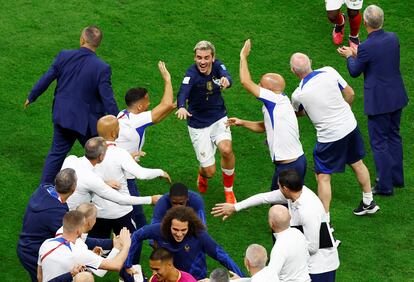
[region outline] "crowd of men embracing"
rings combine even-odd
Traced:
[[[357,47],[338,47],[338,53],[346,58],[350,74],[355,77],[365,73],[364,98],[371,146],[376,164],[377,182],[372,190],[369,172],[363,161],[365,154],[364,143],[351,107],[355,92],[336,70],[328,66],[313,70],[310,58],[304,53],[294,53],[290,58],[291,72],[301,80],[290,100],[284,92],[286,80],[278,73],[265,73],[257,84],[251,78],[247,60],[251,51],[251,41],[247,39],[240,53],[240,82],[245,89],[263,104],[263,121],[250,121],[235,117],[228,118],[222,92],[234,83],[224,64],[215,58],[215,46],[207,41],[199,41],[194,48],[194,64],[186,72],[175,102],[170,74],[164,62],[160,61],[157,66],[164,81],[164,93],[159,104],[149,110],[150,96],[146,88],[131,88],[125,95],[126,109],[119,111],[112,92],[110,66],[95,55],[103,34],[97,26],[85,27],[80,38],[80,49],[60,51],[49,69],[34,86],[25,103],[25,108],[35,101],[57,79],[53,107],[54,134],[51,148],[45,162],[40,185],[29,199],[17,248],[18,257],[33,281],[94,281],[94,275],[103,276],[108,271],[117,271],[122,281],[212,281],[334,281],[339,264],[338,241],[334,239],[330,224],[331,174],[344,172],[346,164],[351,167],[362,191],[362,199],[352,213],[359,216],[376,213],[380,209],[373,198],[374,194],[389,196],[394,194],[394,187],[404,187],[402,163],[402,143],[399,131],[401,113],[408,101],[399,69],[399,44],[396,35],[382,30],[384,16],[382,9],[372,4],[364,10],[364,24],[369,34],[367,39]],[[188,119],[188,130],[199,165],[197,180],[198,192],[206,194],[209,180],[216,172],[215,155],[217,147],[220,153],[225,202],[216,204],[210,213],[224,219],[241,210],[261,204],[273,204],[267,216],[274,243],[269,260],[265,248],[255,243],[246,249],[244,264],[250,275],[246,275],[219,244],[208,233],[203,199],[200,194],[190,190],[182,183],[173,183],[165,170],[145,168],[137,163],[144,154],[143,149],[146,128],[164,120],[175,108],[178,119]],[[266,134],[271,160],[275,167],[270,192],[257,194],[237,203],[233,190],[235,161],[230,130],[231,126],[242,126],[254,132]],[[304,185],[307,163],[299,137],[298,117],[307,115],[316,128],[317,140],[313,154],[317,181],[317,194]],[[170,191],[163,195],[141,196],[135,180],[148,180],[161,177],[170,184]],[[149,259],[151,271],[140,269],[142,244],[146,239],[153,249]],[[206,254],[226,267],[212,271],[208,279]],[[67,155],[77,139],[84,147],[84,156]],[[151,223],[147,224],[142,207],[146,204],[155,204]]]

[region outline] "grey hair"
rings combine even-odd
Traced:
[[[222,268],[218,268],[214,270],[213,271],[210,275],[210,282],[228,282],[230,281],[230,277],[229,276],[228,271]]]
[[[291,56],[290,63],[291,69],[297,74],[303,74],[307,73],[311,71],[311,61],[308,56],[302,53],[295,53]]]
[[[194,48],[194,52],[196,52],[198,50],[211,50],[212,55],[215,55],[215,47],[211,42],[204,40],[197,43]]]
[[[85,147],[85,157],[89,160],[93,160],[98,159],[98,157],[105,153],[107,149],[107,146],[104,138],[100,137],[93,137],[86,142]]]
[[[58,173],[55,179],[55,188],[58,193],[63,194],[67,194],[72,191],[73,186],[77,187],[76,186],[77,182],[77,176],[75,170],[71,168],[65,168]]]
[[[363,17],[365,22],[367,26],[371,28],[376,29],[382,28],[384,20],[384,14],[383,10],[379,7],[375,5],[370,5],[364,10]]]
[[[262,246],[258,244],[250,244],[246,250],[245,257],[248,261],[250,265],[250,266],[261,269],[265,267],[268,258],[266,249]]]

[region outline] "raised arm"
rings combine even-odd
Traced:
[[[164,81],[164,93],[160,103],[151,111],[152,119],[152,123],[157,123],[161,121],[165,118],[174,110],[175,106],[173,99],[173,89],[170,74],[163,61],[159,61],[158,66],[159,70]]]
[[[246,128],[254,132],[261,133],[265,132],[265,126],[263,121],[250,121],[239,119],[235,117],[231,117],[233,118],[229,118],[226,122],[226,126],[241,126]]]
[[[286,199],[280,191],[281,190],[277,190],[269,192],[261,193],[252,196],[242,201],[235,204],[223,203],[216,204],[212,209],[212,213],[214,217],[218,217],[223,216],[223,220],[227,219],[230,216],[234,213],[242,210],[251,207],[263,204],[283,204],[288,203]]]
[[[240,57],[240,81],[244,88],[251,93],[256,97],[259,97],[260,93],[260,87],[252,81],[250,73],[248,67],[247,57],[249,56],[251,49],[251,42],[249,38],[248,40],[246,40],[242,49],[241,48]]]
[[[115,271],[120,271],[123,266],[126,259],[128,255],[131,244],[131,235],[129,231],[125,226],[123,229],[121,229],[119,237],[122,245],[122,248],[116,256],[110,259],[104,259],[98,268],[101,269]]]

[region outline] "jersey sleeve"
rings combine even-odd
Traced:
[[[152,116],[151,111],[148,111],[141,113],[138,115],[131,116],[130,121],[131,126],[137,129],[138,131],[138,128],[145,128],[153,124],[152,120]]]
[[[125,268],[131,268],[133,264],[133,258],[135,254],[135,253],[142,244],[142,241],[148,239],[156,239],[155,232],[155,230],[160,228],[160,224],[150,224],[152,225],[147,225],[137,230],[132,234],[131,239],[131,246],[129,250],[128,256],[125,262]]]
[[[186,102],[189,96],[194,83],[195,77],[193,73],[192,74],[191,69],[187,71],[185,76],[182,81],[177,97],[177,107],[178,109],[184,107],[185,109],[186,105]]]
[[[304,109],[301,103],[298,99],[298,96],[300,91],[299,86],[293,93],[291,99],[292,106],[295,112],[299,112]]]
[[[338,83],[338,85],[341,90],[342,91],[348,84],[344,79],[334,68],[330,67],[326,67],[325,70],[329,73],[334,76]]]
[[[160,169],[151,169],[145,168],[139,165],[126,150],[119,150],[120,154],[122,154],[122,158],[121,165],[123,170],[133,175],[138,179],[148,180],[163,176],[164,175],[164,171]]]
[[[301,214],[303,224],[302,225],[303,229],[303,233],[306,239],[307,243],[308,250],[310,254],[311,255],[315,254],[319,249],[320,235],[321,220],[322,220],[320,215],[315,212],[308,210],[306,212]]]
[[[244,209],[255,206],[263,204],[283,204],[287,203],[287,200],[283,195],[280,190],[275,190],[270,192],[260,193],[250,197],[249,198],[237,203],[234,205],[235,209],[237,212]]]
[[[228,269],[232,271],[241,277],[245,277],[245,275],[240,269],[238,266],[223,249],[220,245],[219,245],[204,231],[200,236],[200,240],[202,240],[204,249],[207,254],[212,258],[216,260],[221,264]]]
[[[229,88],[233,83],[232,79],[231,77],[227,70],[226,66],[220,61],[218,60],[217,59],[214,63],[218,68],[219,69],[220,77],[226,77],[228,80],[230,84]]]
[[[92,271],[99,269],[100,266],[104,258],[87,249],[83,249],[78,251],[76,256],[75,257],[76,264],[84,265]]]
[[[142,197],[128,196],[120,193],[106,184],[102,179],[97,176],[88,180],[89,182],[87,186],[89,191],[99,196],[104,199],[117,203],[121,205],[140,205],[144,203]]]
[[[191,199],[190,205],[194,210],[199,218],[200,218],[204,225],[207,225],[206,220],[204,204],[204,202],[201,196],[196,193],[192,193],[191,195],[189,191],[189,196]]]
[[[169,201],[169,199],[168,194],[164,194],[157,202],[155,206],[154,205],[153,216],[150,224],[161,223],[162,219],[169,207],[168,203]]]

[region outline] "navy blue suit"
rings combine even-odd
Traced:
[[[350,56],[347,60],[347,65],[349,72],[352,77],[356,77],[364,72],[364,111],[368,118],[368,128],[371,147],[373,154],[376,167],[377,179],[377,185],[376,190],[383,193],[392,194],[394,186],[404,186],[402,140],[400,134],[400,122],[402,109],[407,105],[408,99],[400,71],[400,47],[398,38],[395,33],[386,32],[381,29],[369,34],[367,40],[359,45],[356,59]]]
[[[67,154],[77,139],[83,146],[89,138],[97,135],[96,123],[98,119],[107,113],[116,116],[119,111],[114,99],[114,95],[111,84],[111,69],[109,65],[102,60],[91,50],[87,48],[82,47],[77,50],[63,50],[56,57],[48,71],[43,75],[30,92],[28,99],[31,104],[45,91],[54,80],[58,80],[54,94],[53,108],[52,112],[54,127],[54,134],[51,148],[46,159],[41,180],[41,183],[53,183],[55,177],[60,169]]]

